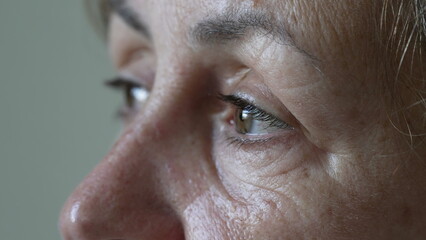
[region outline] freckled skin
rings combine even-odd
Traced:
[[[112,59],[119,72],[132,74],[151,90],[150,98],[127,120],[122,135],[108,154],[75,190],[63,208],[60,222],[63,239],[335,239],[426,239],[426,156],[424,143],[413,150],[406,144],[407,140],[389,123],[388,108],[379,94],[386,79],[381,78],[381,52],[372,24],[377,9],[372,0],[352,1],[247,1],[131,0],[128,5],[143,18],[152,33],[152,42],[138,35],[116,16],[111,19],[109,45]],[[195,23],[231,8],[261,9],[285,24],[300,50],[281,43],[267,36],[253,34],[226,46],[195,46],[188,35]],[[217,92],[225,94],[244,93],[253,98],[257,106],[292,125],[294,130],[279,131],[268,141],[236,145],[229,142],[229,137],[237,134],[227,119],[233,117],[231,108],[217,99]],[[300,49],[316,57],[310,60]]]

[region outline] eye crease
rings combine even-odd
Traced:
[[[244,135],[251,135],[258,136],[270,134],[280,130],[291,130],[295,129],[292,126],[285,122],[257,107],[248,101],[240,97],[233,95],[220,95],[220,99],[225,102],[234,105],[236,108],[232,122],[234,125],[236,133],[237,132]]]

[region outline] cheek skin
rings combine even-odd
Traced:
[[[168,75],[156,77],[157,90],[162,93],[150,105],[152,111],[162,110],[140,129],[152,129],[151,141],[146,140],[147,135],[140,136],[139,142],[146,142],[147,152],[143,154],[133,154],[127,161],[134,160],[135,165],[140,164],[137,158],[146,157],[153,166],[148,169],[145,163],[141,169],[147,169],[143,176],[156,173],[152,178],[153,196],[161,196],[179,217],[188,239],[389,239],[404,239],[404,235],[397,235],[388,228],[395,226],[410,226],[423,199],[415,195],[416,191],[409,187],[425,180],[421,170],[413,171],[409,163],[401,167],[401,157],[388,154],[392,150],[398,149],[398,136],[391,134],[378,115],[377,80],[374,73],[364,73],[365,69],[375,65],[363,62],[367,57],[358,55],[369,51],[359,43],[365,41],[364,36],[358,39],[352,38],[358,32],[351,32],[336,23],[349,23],[344,19],[317,18],[321,15],[328,15],[333,6],[347,18],[359,18],[359,5],[355,15],[348,14],[348,9],[341,9],[349,1],[338,3],[327,1],[297,1],[297,7],[291,6],[292,1],[284,1],[277,5],[286,5],[278,12],[289,13],[289,7],[297,10],[287,15],[295,38],[322,60],[321,72],[301,58],[300,53],[294,53],[284,46],[274,47],[271,40],[255,41],[245,49],[239,50],[239,57],[247,59],[246,63],[260,73],[273,92],[305,127],[286,139],[259,146],[255,145],[237,147],[227,144],[223,135],[211,137],[211,127],[205,117],[210,113],[202,98],[194,98],[200,91],[202,84],[189,86],[187,82],[203,79],[204,75],[193,77],[199,59],[188,59],[189,53],[182,54],[187,43],[178,42],[185,38],[185,27],[195,20],[190,18],[201,9],[213,8],[220,9],[236,3],[227,1],[201,1],[196,3],[184,1],[135,1],[133,5],[143,9],[150,4],[153,29],[162,29],[152,35],[159,41],[157,48],[163,73],[169,71]],[[274,5],[276,2],[256,1],[238,1],[248,6],[261,7],[263,3]],[[182,68],[196,65],[183,76],[179,76]],[[116,187],[118,195],[124,195],[126,188]],[[135,206],[141,203],[128,198],[122,201],[127,204],[132,201]],[[167,61],[184,62],[184,67],[179,64],[167,64]],[[128,50],[122,49],[112,54],[118,55]],[[126,165],[127,170],[138,169],[134,166]],[[104,173],[106,180],[113,174]],[[126,61],[118,60],[116,64],[121,65]],[[123,149],[128,149],[129,144],[123,144]],[[384,142],[378,139],[391,139]],[[170,108],[164,108],[166,102]]]
[[[344,52],[334,59],[333,54],[327,53],[328,66],[324,68],[325,78],[311,66],[307,67],[305,62],[296,60],[301,56],[285,54],[288,62],[284,63],[278,59],[267,61],[276,49],[270,49],[264,44],[259,46],[263,53],[256,56],[258,70],[280,69],[280,71],[269,71],[267,79],[271,79],[270,87],[282,90],[275,92],[300,121],[311,130],[309,138],[299,142],[288,152],[270,147],[269,152],[263,151],[255,153],[241,149],[236,152],[223,150],[231,147],[224,145],[218,147],[216,157],[221,184],[230,198],[209,195],[194,202],[190,209],[211,209],[199,215],[212,215],[225,222],[230,221],[234,218],[244,218],[244,214],[228,215],[231,208],[246,209],[255,216],[256,223],[248,219],[222,225],[222,233],[230,231],[228,226],[238,229],[249,229],[253,236],[270,236],[286,238],[301,236],[308,238],[318,237],[323,239],[357,237],[361,239],[390,237],[391,233],[387,229],[394,224],[395,219],[404,214],[391,209],[404,205],[394,194],[402,194],[399,189],[403,182],[412,185],[405,180],[410,174],[406,173],[399,177],[391,174],[399,166],[400,158],[378,157],[378,155],[385,156],[398,149],[399,140],[383,142],[380,138],[397,139],[385,125],[386,119],[382,118],[376,92],[379,86],[375,73],[365,72],[366,65],[355,61],[351,63],[348,59],[364,59],[344,51],[344,46],[328,43]],[[273,163],[269,165],[253,164],[256,160]],[[297,162],[296,167],[289,167],[289,162]],[[362,52],[363,48],[355,47]],[[404,192],[407,196],[413,193]]]
[[[297,223],[297,216],[292,210],[291,203],[286,207],[282,200],[283,198],[269,192],[258,190],[253,192],[258,200],[250,202],[243,202],[234,199],[220,188],[213,187],[191,202],[185,209],[183,213],[184,221],[186,227],[186,236],[190,239],[264,239],[274,239],[279,236],[284,237],[297,236],[295,229],[284,227],[288,225],[287,219],[294,219]],[[283,211],[287,207],[289,211]]]
[[[241,204],[227,197],[222,192],[222,191],[212,186],[210,189],[192,201],[184,210],[183,215],[186,220],[184,225],[189,226],[186,230],[189,239],[253,239],[251,223],[255,221],[253,218],[256,214],[249,206]]]

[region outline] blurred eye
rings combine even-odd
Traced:
[[[114,79],[106,82],[107,85],[115,89],[122,91],[125,103],[125,108],[129,110],[137,110],[139,106],[140,106],[146,101],[149,96],[149,90],[130,78],[118,77]]]
[[[280,130],[293,130],[292,126],[285,122],[257,107],[252,104],[248,101],[241,98],[237,96],[231,95],[224,96],[220,98],[226,102],[233,104],[236,107],[234,111],[234,116],[231,121],[235,128],[236,132],[246,135],[265,135],[273,133]]]

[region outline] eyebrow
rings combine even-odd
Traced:
[[[283,42],[292,42],[292,38],[283,27],[276,27],[267,16],[268,15],[259,12],[249,11],[244,12],[231,12],[215,16],[198,23],[191,31],[191,38],[196,40],[198,42],[206,44],[215,44],[217,43],[222,44],[234,40],[238,40],[245,36],[249,30],[254,30],[258,33],[262,33],[265,35],[269,35],[276,37]]]
[[[240,40],[251,31],[258,35],[272,38],[276,43],[289,46],[295,49],[306,57],[316,62],[319,60],[316,57],[305,50],[298,46],[289,32],[286,28],[285,25],[274,20],[267,13],[256,11],[243,11],[241,12],[230,12],[207,19],[195,25],[195,26],[190,33],[190,38],[197,43],[208,45],[211,44],[225,44],[236,40]]]
[[[225,44],[237,40],[241,40],[250,31],[254,31],[256,34],[271,38],[278,44],[290,46],[306,57],[314,62],[319,62],[318,58],[308,52],[297,45],[291,35],[287,30],[284,24],[280,24],[272,19],[269,15],[263,12],[255,11],[234,11],[211,17],[196,24],[190,31],[190,39],[197,43],[205,45],[216,44]],[[111,9],[126,23],[132,28],[148,39],[152,40],[151,33],[146,23],[141,20],[139,14],[129,7],[127,0],[108,0]]]
[[[108,0],[108,3],[113,12],[117,14],[125,23],[145,37],[149,39],[151,39],[151,34],[147,26],[148,25],[141,21],[139,14],[138,14],[129,7],[128,2],[127,0]]]

